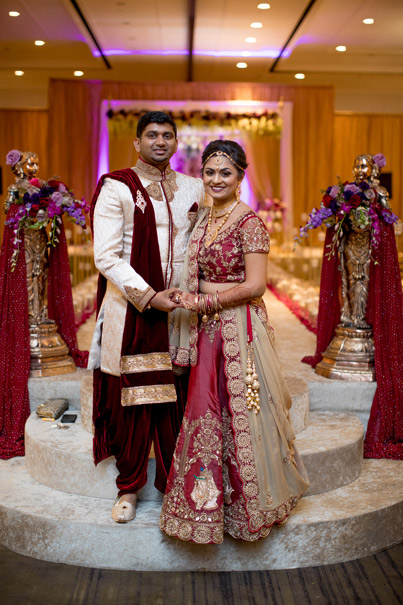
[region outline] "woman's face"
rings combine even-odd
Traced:
[[[206,193],[212,197],[215,205],[222,205],[230,201],[235,198],[235,194],[237,187],[241,180],[238,174],[237,169],[227,157],[222,155],[211,157],[205,164],[203,172],[203,181]]]

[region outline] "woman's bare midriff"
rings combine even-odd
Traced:
[[[208,282],[203,280],[199,280],[199,292],[206,294],[211,294],[217,292],[221,292],[229,289],[235,286],[239,285],[240,282],[230,282],[218,283]]]

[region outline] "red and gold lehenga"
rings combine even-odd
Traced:
[[[207,323],[199,322],[197,313],[182,311],[173,328],[171,356],[177,365],[191,365],[187,407],[178,439],[163,501],[160,523],[162,531],[181,540],[199,543],[221,543],[225,532],[238,539],[252,541],[267,536],[274,524],[283,522],[298,502],[308,485],[305,469],[293,445],[294,436],[289,417],[291,399],[274,350],[272,330],[269,325],[265,306],[262,299],[253,299],[249,304],[252,323],[254,355],[260,388],[260,411],[256,413],[247,407],[245,382],[247,351],[247,304],[221,310],[217,322],[212,316]],[[262,222],[253,211],[247,211],[219,236],[209,248],[205,246],[207,215],[202,215],[189,241],[184,287],[189,292],[198,292],[198,278],[213,282],[241,282],[245,280],[244,253],[269,252],[269,236]]]

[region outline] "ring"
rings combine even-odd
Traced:
[[[175,302],[179,304],[181,301],[180,295],[178,293],[175,298]]]

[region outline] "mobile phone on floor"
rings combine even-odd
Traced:
[[[77,415],[75,414],[64,414],[61,419],[61,423],[73,423],[76,421],[77,417]]]

